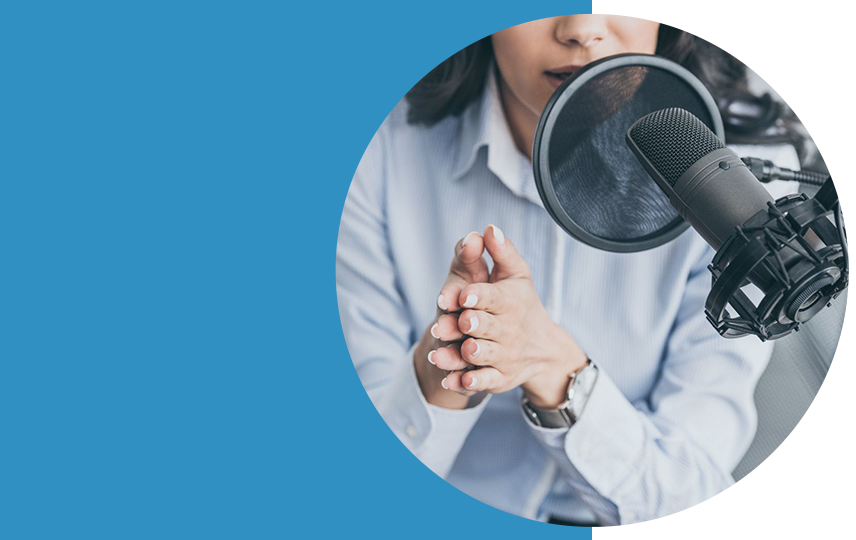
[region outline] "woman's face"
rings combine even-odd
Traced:
[[[503,90],[511,93],[515,107],[524,107],[537,116],[542,111],[553,92],[564,80],[581,67],[595,60],[619,53],[642,53],[653,54],[656,48],[659,23],[630,17],[606,15],[573,15],[538,20],[512,27],[494,34],[492,40],[498,66],[503,82]]]

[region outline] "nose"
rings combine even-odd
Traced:
[[[585,48],[589,48],[596,45],[604,40],[608,34],[607,17],[602,15],[572,15],[560,17],[555,28],[555,38],[561,43],[567,45],[576,45]]]

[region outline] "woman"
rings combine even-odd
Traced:
[[[564,236],[543,208],[532,178],[530,149],[538,118],[550,95],[566,77],[589,62],[618,53],[659,53],[681,62],[702,78],[727,108],[729,99],[746,93],[744,67],[720,51],[691,36],[653,22],[617,16],[579,15],[540,20],[504,30],[463,50],[429,74],[388,117],[371,142],[357,170],[344,207],[337,252],[337,289],[344,332],[356,369],[375,406],[398,437],[427,466],[466,493],[503,511],[556,523],[590,525],[627,523],[655,518],[692,506],[732,484],[731,472],[752,441],[756,424],[752,392],[770,356],[770,347],[757,340],[723,340],[703,317],[703,301],[709,289],[711,250],[692,230],[660,248],[633,254],[602,252]],[[785,166],[799,166],[792,146],[784,144],[761,156]],[[774,113],[755,132],[775,130],[783,121]]]

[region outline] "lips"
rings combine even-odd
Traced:
[[[575,71],[556,72],[550,71],[546,71],[545,73],[550,76],[564,80],[570,77],[574,72]]]
[[[570,64],[548,70],[545,70],[549,73],[560,74],[571,74],[575,72],[584,66],[584,64]]]
[[[550,78],[560,83],[570,77],[574,72],[566,72],[556,73],[548,71],[544,73]]]
[[[566,66],[559,67],[549,70],[545,70],[545,74],[556,87],[567,79],[583,66],[581,65],[568,65]]]

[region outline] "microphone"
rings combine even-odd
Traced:
[[[722,336],[737,337],[752,334],[764,340],[782,337],[796,331],[842,292],[848,283],[847,247],[838,197],[831,179],[826,180],[815,198],[810,199],[804,194],[791,195],[775,201],[744,162],[701,121],[682,108],[668,108],[645,115],[634,123],[626,133],[626,142],[642,165],[676,210],[717,252],[709,268],[713,276],[711,292],[705,304],[707,318]],[[756,285],[765,297],[755,305],[741,289],[750,283]]]

